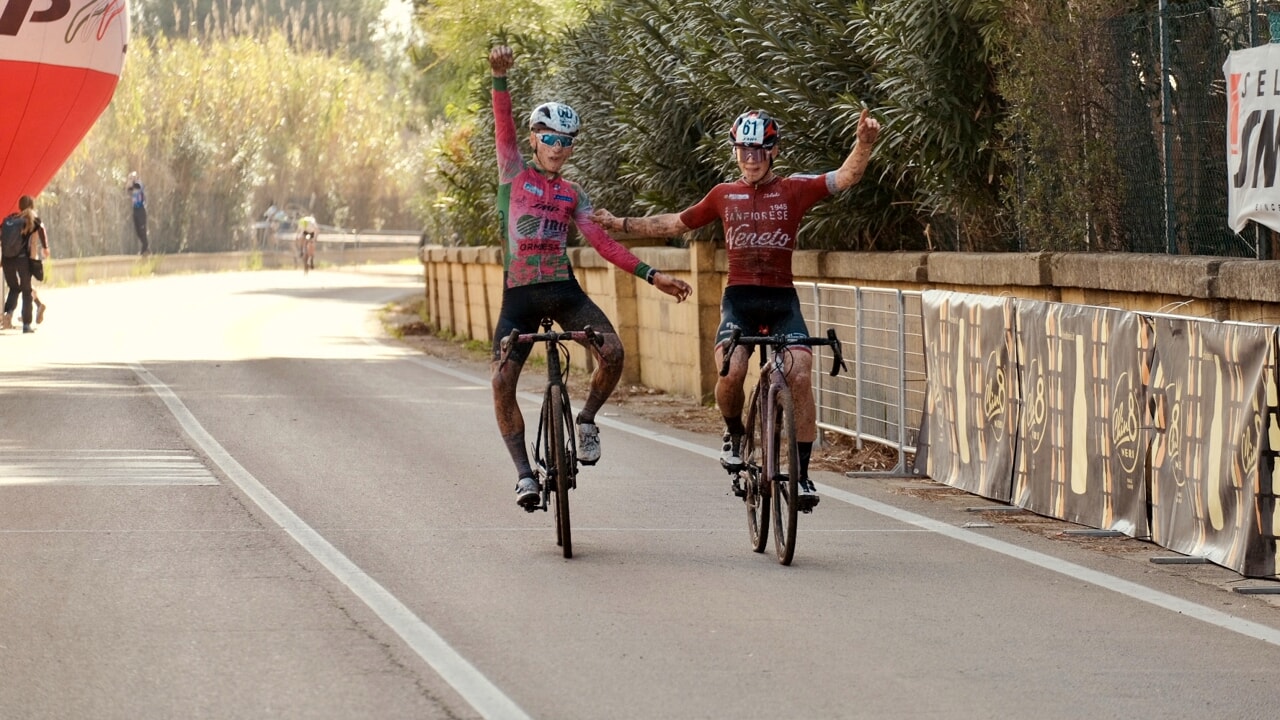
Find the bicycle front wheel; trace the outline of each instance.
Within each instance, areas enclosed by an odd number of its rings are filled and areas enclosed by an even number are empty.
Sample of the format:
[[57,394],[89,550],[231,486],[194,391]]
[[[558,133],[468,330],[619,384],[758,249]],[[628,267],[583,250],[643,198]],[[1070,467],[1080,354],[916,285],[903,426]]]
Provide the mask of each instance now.
[[775,548],[779,562],[784,565],[790,565],[795,551],[799,496],[799,454],[795,431],[793,398],[785,386],[775,385],[769,389],[773,397],[773,422],[768,438],[771,461],[766,465],[772,469],[772,493]]
[[555,496],[555,518],[558,544],[562,547],[564,558],[572,558],[572,544],[571,537],[569,491],[574,486],[575,461],[571,447],[573,427],[566,395],[563,388],[551,388],[549,392],[550,396],[550,416],[548,424],[550,435],[548,442],[554,465],[553,475],[554,479],[552,492]]
[[750,542],[754,552],[763,553],[767,545],[769,530],[770,496],[766,484],[762,486],[761,469],[762,427],[759,404],[761,393],[758,385],[752,395],[746,419],[746,431],[742,441],[741,456],[743,463],[743,470],[739,471],[739,480],[743,485]]

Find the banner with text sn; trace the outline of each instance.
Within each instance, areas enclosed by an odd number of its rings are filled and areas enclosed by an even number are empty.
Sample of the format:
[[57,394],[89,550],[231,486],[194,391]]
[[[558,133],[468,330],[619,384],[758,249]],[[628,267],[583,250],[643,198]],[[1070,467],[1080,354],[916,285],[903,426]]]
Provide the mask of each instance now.
[[1280,44],[1269,45],[1231,52],[1223,67],[1226,83],[1228,105],[1227,124],[1228,220],[1230,226],[1236,233],[1242,231],[1250,219],[1275,230],[1280,230],[1280,189],[1275,182],[1280,151],[1280,76]]

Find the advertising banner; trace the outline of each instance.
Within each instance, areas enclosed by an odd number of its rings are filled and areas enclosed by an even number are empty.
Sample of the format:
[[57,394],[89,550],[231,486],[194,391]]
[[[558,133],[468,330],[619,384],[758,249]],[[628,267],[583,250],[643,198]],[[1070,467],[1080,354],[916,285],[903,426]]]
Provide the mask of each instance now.
[[930,478],[978,495],[1006,502],[1011,499],[1014,437],[1017,427],[1017,391],[1014,367],[1014,303],[1013,299],[936,291],[923,292],[922,306],[927,375],[927,401],[920,442],[927,445],[925,467]]
[[1146,474],[1150,432],[1146,390],[1152,361],[1152,337],[1149,325],[1141,315],[1114,309],[1021,300],[1017,303],[1018,350],[1017,367],[1023,402],[1017,439],[1013,503],[1039,514],[1097,528],[1114,530],[1142,539],[1148,538]]
[[1226,146],[1228,195],[1228,225],[1236,232],[1242,232],[1250,219],[1275,230],[1280,230],[1280,188],[1276,187],[1277,155],[1280,150],[1280,130],[1276,127],[1280,120],[1280,45],[1270,44],[1231,52],[1223,66],[1226,83],[1228,105]]
[[1152,450],[1151,520],[1153,542],[1184,554],[1203,557],[1249,577],[1274,576],[1276,546],[1274,530],[1275,499],[1271,430],[1275,415],[1275,327],[1219,323],[1188,318],[1156,316],[1152,318],[1156,351],[1151,390],[1155,429]]

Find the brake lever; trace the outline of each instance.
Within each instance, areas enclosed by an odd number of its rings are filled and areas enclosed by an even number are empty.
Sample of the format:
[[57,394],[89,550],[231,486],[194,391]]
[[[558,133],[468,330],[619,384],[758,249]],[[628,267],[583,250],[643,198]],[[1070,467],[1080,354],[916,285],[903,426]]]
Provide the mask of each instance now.
[[500,359],[498,369],[502,370],[507,362],[511,351],[519,336],[519,329],[513,329],[509,335],[500,341]]
[[829,328],[827,332],[828,341],[833,353],[833,359],[832,368],[830,372],[830,377],[836,377],[841,369],[848,373],[847,367],[844,361],[843,357],[841,344],[837,336],[834,328]]

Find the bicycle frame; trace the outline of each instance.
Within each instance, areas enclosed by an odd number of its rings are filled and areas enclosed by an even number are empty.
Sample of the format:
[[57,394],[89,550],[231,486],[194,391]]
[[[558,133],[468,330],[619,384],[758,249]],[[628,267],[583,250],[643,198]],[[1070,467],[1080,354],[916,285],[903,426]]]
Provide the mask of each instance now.
[[789,565],[794,555],[799,494],[799,455],[794,421],[795,405],[786,377],[786,359],[791,345],[826,345],[832,348],[834,356],[831,373],[835,376],[844,365],[839,340],[831,329],[826,338],[773,336],[745,337],[735,329],[725,348],[721,376],[727,375],[734,351],[738,345],[760,346],[760,377],[750,395],[742,451],[744,466],[738,471],[737,480],[743,483],[743,498],[748,510],[748,528],[753,550],[762,553],[768,539],[771,507],[776,551],[780,564]]
[[581,331],[553,332],[551,319],[542,319],[542,332],[522,334],[515,330],[503,340],[501,363],[505,364],[512,348],[518,344],[546,343],[547,379],[531,459],[542,488],[540,504],[536,509],[546,510],[555,505],[557,544],[561,546],[565,558],[572,557],[569,491],[576,487],[577,463],[575,426],[566,383],[568,354],[561,344],[565,341],[591,342],[599,346],[604,338],[588,327]]

